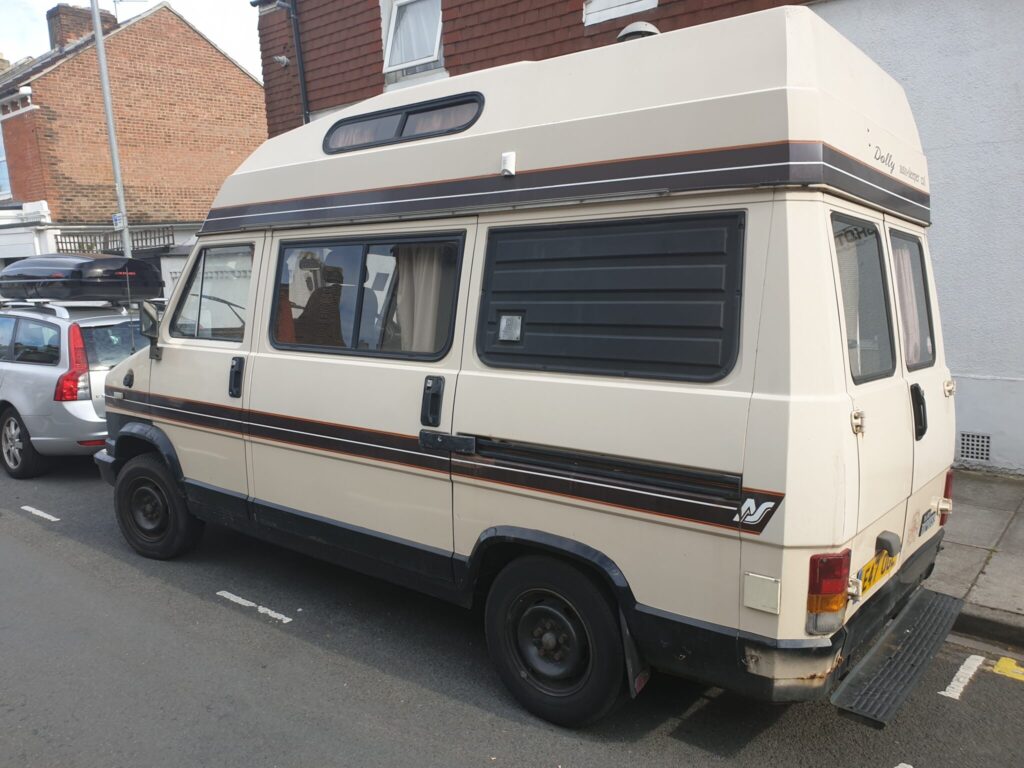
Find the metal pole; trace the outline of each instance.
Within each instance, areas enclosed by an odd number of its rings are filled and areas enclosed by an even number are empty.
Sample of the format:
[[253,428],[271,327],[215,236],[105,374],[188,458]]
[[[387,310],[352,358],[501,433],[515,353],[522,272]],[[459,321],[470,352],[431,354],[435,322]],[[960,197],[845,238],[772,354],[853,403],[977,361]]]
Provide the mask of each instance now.
[[106,117],[107,130],[112,162],[116,194],[123,227],[121,231],[124,255],[128,258],[132,258],[131,242],[121,172],[112,105],[101,19],[97,0],[91,0],[94,31],[100,78]]

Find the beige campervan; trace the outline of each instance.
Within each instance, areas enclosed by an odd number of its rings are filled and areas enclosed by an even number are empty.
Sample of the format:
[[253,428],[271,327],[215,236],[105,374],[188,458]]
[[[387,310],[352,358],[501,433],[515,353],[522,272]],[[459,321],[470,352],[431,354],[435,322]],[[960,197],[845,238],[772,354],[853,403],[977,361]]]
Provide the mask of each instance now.
[[954,387],[945,360],[926,232],[930,217],[927,167],[902,87],[808,9],[785,7],[544,61],[518,63],[386,93],[267,141],[223,185],[164,313],[145,307],[151,347],[116,367],[107,379],[108,446],[96,458],[115,491],[117,520],[129,544],[146,557],[171,558],[196,543],[204,522],[226,525],[467,606],[481,604],[491,658],[514,697],[539,716],[570,726],[593,722],[660,670],[772,701],[827,698],[853,714],[884,724],[893,714],[951,625],[960,604],[919,587],[932,570],[950,508]]

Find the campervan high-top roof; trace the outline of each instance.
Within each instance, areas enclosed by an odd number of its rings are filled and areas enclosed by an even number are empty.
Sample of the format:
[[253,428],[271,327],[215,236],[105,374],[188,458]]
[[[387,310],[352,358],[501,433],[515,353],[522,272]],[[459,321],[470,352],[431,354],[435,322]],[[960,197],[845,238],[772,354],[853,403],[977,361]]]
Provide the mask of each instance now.
[[519,206],[767,186],[817,186],[925,224],[930,221],[927,169],[911,110],[901,86],[844,37],[805,7],[783,7],[541,61],[515,63],[382,94],[264,142],[225,182],[202,229],[207,233],[385,218],[421,217]]

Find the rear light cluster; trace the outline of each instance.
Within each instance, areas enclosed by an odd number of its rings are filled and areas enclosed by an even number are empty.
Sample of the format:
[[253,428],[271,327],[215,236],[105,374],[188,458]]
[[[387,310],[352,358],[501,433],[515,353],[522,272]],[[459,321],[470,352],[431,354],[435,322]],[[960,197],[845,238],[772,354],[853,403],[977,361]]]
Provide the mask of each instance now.
[[943,493],[943,499],[941,499],[938,506],[940,526],[945,526],[952,511],[953,503],[952,499],[953,491],[953,480],[954,474],[952,469],[949,469],[946,476]]
[[812,634],[831,634],[841,628],[848,599],[851,553],[850,548],[837,553],[819,554],[811,556],[807,605],[807,633]]
[[69,369],[59,377],[55,390],[54,400],[60,402],[87,400],[91,399],[91,392],[89,380],[89,364],[83,337],[79,326],[76,322],[70,326],[68,331]]

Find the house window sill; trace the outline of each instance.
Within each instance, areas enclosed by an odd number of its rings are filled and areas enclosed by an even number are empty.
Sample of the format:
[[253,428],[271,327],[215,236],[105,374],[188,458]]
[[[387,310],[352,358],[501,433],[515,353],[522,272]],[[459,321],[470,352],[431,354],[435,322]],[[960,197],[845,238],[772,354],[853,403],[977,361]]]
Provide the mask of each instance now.
[[446,78],[450,75],[445,68],[437,68],[420,73],[403,77],[392,83],[386,83],[383,90],[387,92],[424,83]]
[[613,0],[585,0],[583,11],[584,26],[589,26],[656,8],[659,0],[631,0],[623,2],[617,2]]

